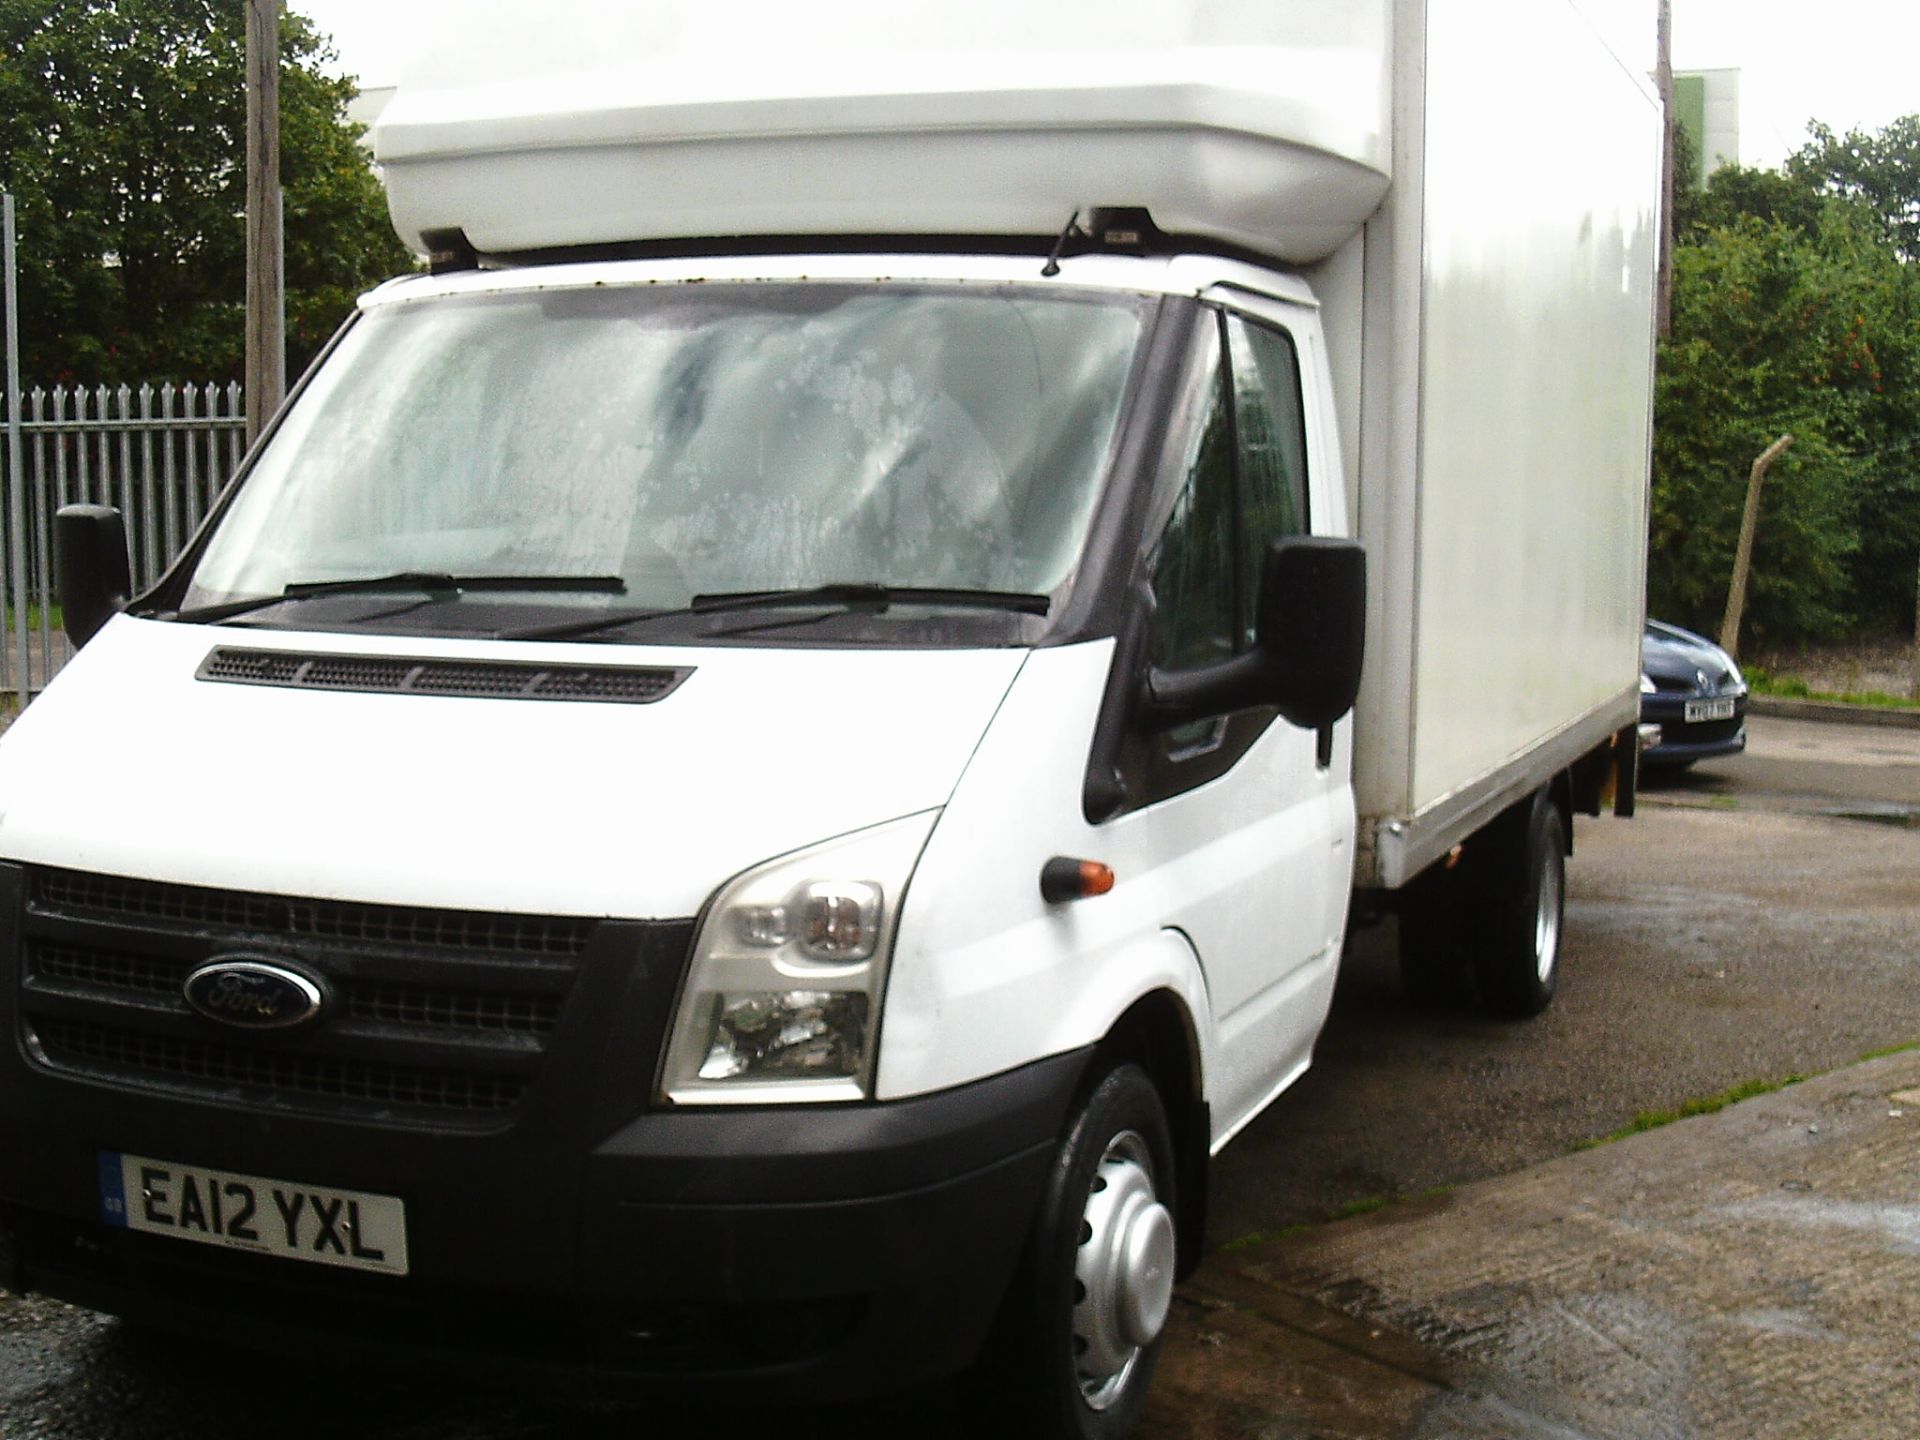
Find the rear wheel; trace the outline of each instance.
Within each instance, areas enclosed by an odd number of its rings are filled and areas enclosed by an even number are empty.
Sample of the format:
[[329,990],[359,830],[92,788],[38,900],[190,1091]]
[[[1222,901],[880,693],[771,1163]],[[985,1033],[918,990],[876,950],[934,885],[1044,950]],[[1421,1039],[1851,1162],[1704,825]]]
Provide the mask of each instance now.
[[1484,941],[1476,950],[1473,968],[1484,1007],[1496,1015],[1520,1018],[1538,1014],[1548,1006],[1557,986],[1564,911],[1567,816],[1549,788],[1543,788],[1526,804],[1515,807],[1490,826],[1484,844]]
[[1568,819],[1550,787],[1545,787],[1501,814],[1466,842],[1456,864],[1433,866],[1404,888],[1399,903],[1399,962],[1404,987],[1414,1003],[1431,1007],[1465,1006],[1477,996],[1482,1009],[1497,1016],[1523,1018],[1540,1013],[1550,1003],[1557,984],[1563,918]]
[[1402,892],[1398,908],[1398,960],[1403,986],[1410,1001],[1421,1008],[1448,1008],[1466,1004],[1472,999],[1471,928],[1476,898],[1467,873],[1438,864],[1415,878]]
[[1156,1087],[1140,1068],[1127,1063],[1103,1075],[1075,1116],[1060,1146],[1022,1264],[989,1351],[973,1382],[996,1433],[1048,1440],[1121,1440],[1136,1424],[1161,1346],[1177,1265],[1173,1196],[1173,1151],[1165,1111]]

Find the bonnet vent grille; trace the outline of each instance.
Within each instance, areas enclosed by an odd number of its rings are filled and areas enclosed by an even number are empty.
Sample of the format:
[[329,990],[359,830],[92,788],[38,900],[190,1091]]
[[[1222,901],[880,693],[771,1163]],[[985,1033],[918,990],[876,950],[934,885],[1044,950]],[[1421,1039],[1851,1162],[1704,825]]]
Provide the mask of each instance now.
[[691,669],[548,665],[539,663],[485,662],[381,656],[322,654],[215,647],[195,674],[199,680],[305,689],[458,697],[644,704],[665,698],[691,673]]

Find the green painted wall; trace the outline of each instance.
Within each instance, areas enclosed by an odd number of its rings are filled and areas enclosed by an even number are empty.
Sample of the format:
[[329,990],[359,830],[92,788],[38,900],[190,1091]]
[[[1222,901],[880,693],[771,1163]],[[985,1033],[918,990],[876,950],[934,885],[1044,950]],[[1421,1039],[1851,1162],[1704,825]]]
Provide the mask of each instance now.
[[1706,115],[1706,79],[1700,75],[1678,75],[1673,78],[1673,114],[1676,127],[1686,133],[1692,145],[1694,160],[1694,173],[1689,177],[1676,177],[1677,180],[1689,180],[1695,190],[1704,190],[1706,173],[1705,121]]

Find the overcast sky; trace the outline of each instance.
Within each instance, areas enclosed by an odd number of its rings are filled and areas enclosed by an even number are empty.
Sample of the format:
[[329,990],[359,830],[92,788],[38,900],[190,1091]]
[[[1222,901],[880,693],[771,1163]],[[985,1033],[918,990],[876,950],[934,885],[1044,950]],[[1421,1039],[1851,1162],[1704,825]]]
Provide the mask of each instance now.
[[[1808,119],[1820,119],[1838,130],[1879,128],[1901,115],[1920,112],[1920,3],[1911,0],[1673,0],[1673,63],[1681,70],[1732,68],[1741,70],[1741,158],[1748,164],[1774,165],[1802,141]],[[489,0],[288,0],[334,38],[343,69],[371,87],[400,81],[416,44],[445,45],[451,36],[471,37]],[[519,8],[525,0],[491,0]],[[1648,9],[1647,0],[1619,0]]]
[[1906,0],[1673,0],[1673,61],[1678,69],[1738,68],[1741,72],[1741,157],[1746,164],[1775,165],[1803,141],[1808,119],[1819,119],[1836,130],[1879,129],[1900,116],[1920,112],[1920,4]]

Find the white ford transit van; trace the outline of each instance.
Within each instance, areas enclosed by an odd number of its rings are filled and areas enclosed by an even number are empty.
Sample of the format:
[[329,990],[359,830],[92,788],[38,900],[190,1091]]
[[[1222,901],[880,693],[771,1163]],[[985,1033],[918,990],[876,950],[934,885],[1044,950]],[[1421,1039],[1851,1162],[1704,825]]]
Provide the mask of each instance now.
[[[1522,1016],[1553,995],[1572,813],[1631,801],[1643,567],[1656,113],[1644,83],[1565,0],[1494,6],[1559,65],[1537,83],[1611,121],[1536,143],[1489,99],[1478,6],[1286,6],[1243,46],[1209,40],[1206,3],[1167,8],[1180,40],[1066,61],[904,46],[881,86],[813,69],[771,94],[682,56],[568,85],[401,92],[377,134],[398,224],[434,267],[376,290],[291,398],[203,529],[153,591],[130,597],[119,516],[98,506],[62,514],[59,557],[66,623],[85,647],[0,744],[0,1180],[1,1283],[260,1343],[454,1354],[829,1395],[869,1393],[983,1364],[1039,1434],[1119,1434],[1139,1411],[1178,1272],[1199,1261],[1209,1159],[1309,1065],[1351,915],[1399,908],[1409,983]],[[1514,171],[1551,151],[1552,175],[1527,190]]]

